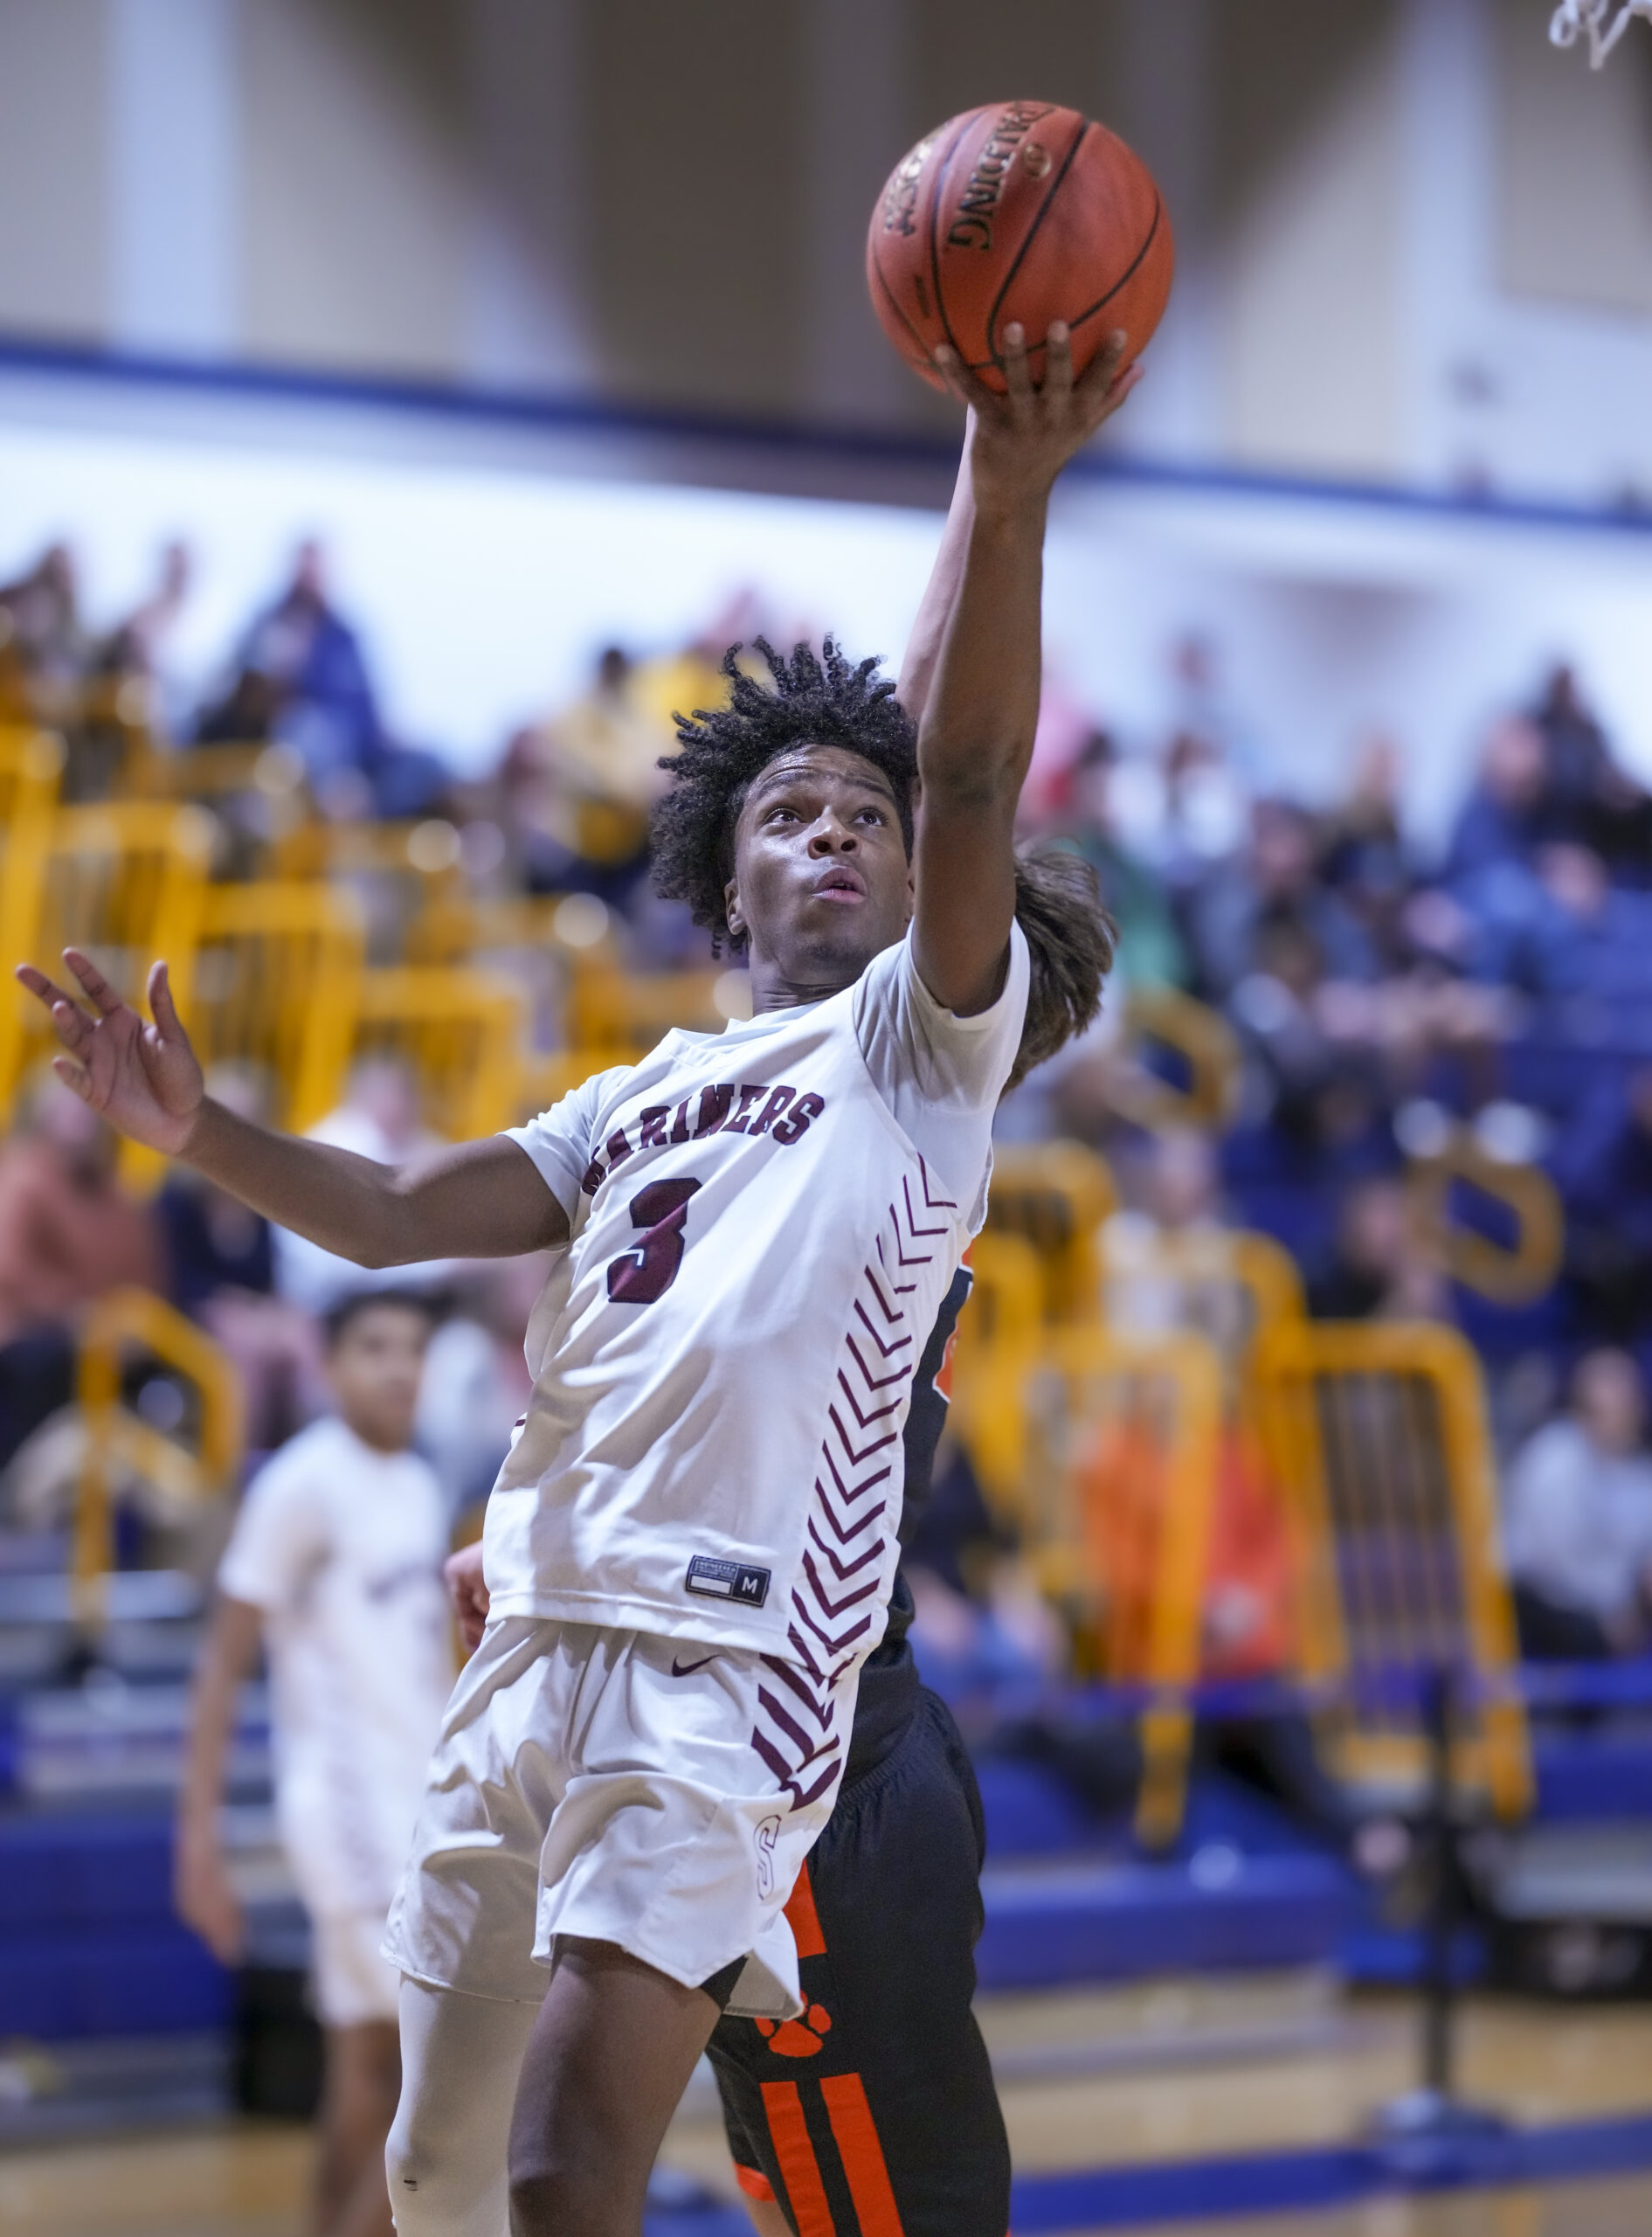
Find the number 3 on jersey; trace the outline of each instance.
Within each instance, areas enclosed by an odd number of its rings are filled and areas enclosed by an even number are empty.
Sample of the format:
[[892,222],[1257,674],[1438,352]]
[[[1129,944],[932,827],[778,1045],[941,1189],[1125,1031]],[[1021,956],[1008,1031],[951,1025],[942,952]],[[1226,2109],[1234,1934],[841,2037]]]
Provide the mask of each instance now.
[[608,1267],[607,1289],[611,1301],[641,1305],[656,1301],[675,1279],[684,1254],[687,1206],[702,1184],[695,1179],[672,1179],[653,1182],[631,1200],[628,1211],[634,1226],[646,1230],[635,1248],[619,1256]]

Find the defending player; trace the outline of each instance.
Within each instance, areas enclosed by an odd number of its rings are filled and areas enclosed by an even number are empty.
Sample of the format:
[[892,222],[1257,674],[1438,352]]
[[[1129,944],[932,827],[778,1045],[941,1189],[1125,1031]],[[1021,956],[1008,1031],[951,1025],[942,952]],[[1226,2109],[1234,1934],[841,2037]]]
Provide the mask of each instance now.
[[1044,386],[1033,387],[1019,330],[1007,336],[1006,399],[944,368],[973,412],[972,497],[957,584],[916,746],[923,808],[916,831],[898,785],[911,745],[889,687],[833,661],[830,696],[795,664],[740,804],[722,893],[727,930],[750,953],[756,1015],[720,1040],[672,1035],[639,1066],[598,1076],[531,1126],[398,1170],[240,1122],[209,1100],[158,966],[147,1028],[81,955],[68,959],[96,1021],[29,970],[69,1052],[64,1076],[125,1132],[193,1163],[272,1219],[370,1265],[566,1245],[529,1331],[538,1378],[524,1425],[489,1506],[486,1559],[494,1618],[454,1694],[391,1935],[403,1990],[404,2097],[390,2153],[398,2227],[498,2237],[508,2077],[522,2063],[509,2145],[510,2220],[518,2233],[638,2233],[647,2172],[688,2074],[724,2006],[785,2019],[800,2009],[795,1944],[782,1910],[843,1776],[859,1666],[881,1634],[898,1550],[888,1484],[916,1356],[984,1213],[992,1113],[1022,1037],[1027,955],[1014,923],[1013,819],[1037,722],[1041,548],[1049,491],[1060,469],[1130,390],[1117,345],[1074,383],[1065,329],[1051,328]]

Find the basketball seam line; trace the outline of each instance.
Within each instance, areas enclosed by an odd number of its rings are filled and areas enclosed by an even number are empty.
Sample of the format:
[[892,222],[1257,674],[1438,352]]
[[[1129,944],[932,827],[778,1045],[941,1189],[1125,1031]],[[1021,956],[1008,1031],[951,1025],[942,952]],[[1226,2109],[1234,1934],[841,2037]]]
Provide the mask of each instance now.
[[919,353],[923,364],[934,375],[933,359],[923,336],[904,311],[888,282],[874,253],[872,265],[873,274],[885,299],[912,337]]
[[1090,120],[1084,120],[1054,177],[1020,246],[991,308],[985,329],[991,356],[983,363],[999,365],[1001,362],[994,344],[994,334],[1003,301],[1089,132],[1094,128]]
[[938,264],[937,224],[945,184],[951,163],[972,122],[987,111],[985,106],[971,113],[961,124],[958,131],[943,156],[931,199],[930,221],[931,278],[937,308],[947,341],[962,364],[970,364],[954,334],[945,306]]
[[[1140,249],[1130,265],[1104,295],[1068,322],[1070,331],[1075,332],[1079,327],[1104,308],[1135,275],[1155,240],[1163,212],[1161,197],[1156,204],[1153,221]],[[1041,343],[1030,348],[1027,354],[1030,359],[1047,346]],[[970,367],[970,371],[978,371],[997,361],[989,359]]]

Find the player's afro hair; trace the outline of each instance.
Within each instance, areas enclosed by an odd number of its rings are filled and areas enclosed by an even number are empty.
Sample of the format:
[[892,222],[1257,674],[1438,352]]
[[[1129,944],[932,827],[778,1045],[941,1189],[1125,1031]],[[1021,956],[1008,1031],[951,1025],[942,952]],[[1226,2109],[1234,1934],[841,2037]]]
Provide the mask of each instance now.
[[[765,689],[737,666],[738,645],[729,648],[721,665],[732,687],[726,707],[676,718],[681,750],[660,762],[672,781],[653,814],[653,882],[662,897],[687,901],[695,921],[710,930],[714,953],[736,942],[728,931],[724,892],[734,870],[734,830],[749,787],[759,772],[781,752],[805,743],[844,746],[878,767],[893,786],[909,859],[913,849],[913,801],[917,776],[916,727],[873,658],[851,667],[833,639],[826,640],[821,658],[800,643],[788,661],[758,638],[773,685]],[[1079,855],[1058,845],[1019,851],[1015,865],[1016,915],[1027,941],[1031,969],[1027,1012],[1010,1087],[1086,1028],[1100,1010],[1103,983],[1114,959],[1116,930],[1102,905],[1096,872]]]
[[734,871],[734,831],[750,786],[763,768],[787,749],[806,744],[840,746],[853,751],[879,769],[893,787],[909,857],[913,845],[912,800],[917,771],[916,729],[874,657],[852,667],[833,639],[826,638],[820,658],[805,644],[798,644],[789,661],[760,636],[755,642],[767,665],[772,685],[766,689],[744,674],[736,662],[742,646],[730,647],[720,664],[732,688],[725,707],[675,717],[681,750],[660,762],[673,781],[655,809],[653,824],[653,880],[661,897],[688,902],[695,922],[710,930],[714,953],[744,945],[729,933],[723,891]]

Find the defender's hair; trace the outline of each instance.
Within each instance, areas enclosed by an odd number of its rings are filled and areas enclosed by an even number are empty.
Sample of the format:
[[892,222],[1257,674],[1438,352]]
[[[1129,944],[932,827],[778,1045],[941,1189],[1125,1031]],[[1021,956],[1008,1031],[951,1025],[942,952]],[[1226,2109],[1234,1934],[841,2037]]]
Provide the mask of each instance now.
[[[728,931],[724,893],[734,870],[735,831],[751,782],[769,763],[790,748],[807,745],[840,745],[874,765],[892,785],[909,858],[913,846],[913,800],[917,781],[916,729],[873,658],[852,667],[833,639],[826,639],[822,659],[799,643],[789,661],[757,638],[773,685],[766,689],[738,668],[739,645],[729,648],[720,666],[732,686],[726,707],[675,717],[681,751],[660,763],[672,780],[653,819],[653,883],[662,897],[688,902],[693,919],[710,931],[714,954],[746,945]],[[1011,1087],[1087,1027],[1097,1014],[1115,945],[1114,927],[1101,905],[1096,874],[1082,858],[1063,848],[1035,847],[1017,854],[1015,914],[1028,941],[1031,967],[1028,1008]]]

